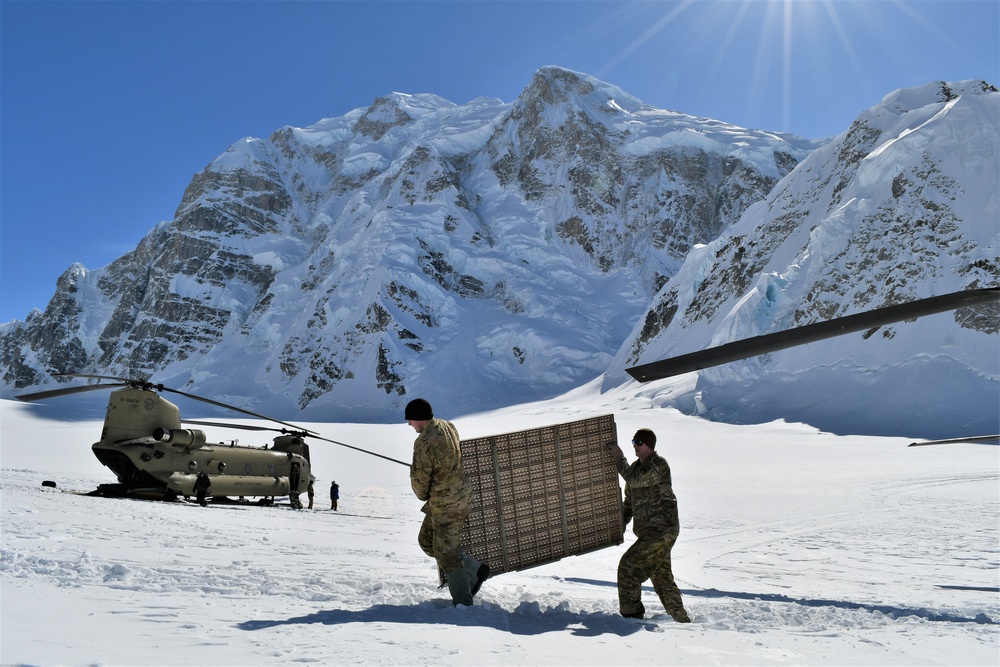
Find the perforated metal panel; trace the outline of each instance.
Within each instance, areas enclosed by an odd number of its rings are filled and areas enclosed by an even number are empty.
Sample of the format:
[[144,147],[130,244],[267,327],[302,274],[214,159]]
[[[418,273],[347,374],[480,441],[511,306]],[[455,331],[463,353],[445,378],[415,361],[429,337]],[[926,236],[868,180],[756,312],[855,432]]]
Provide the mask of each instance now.
[[473,510],[464,528],[462,546],[479,560],[488,563],[493,574],[524,569],[621,543],[623,539],[621,520],[622,501],[617,471],[604,445],[609,442],[618,442],[613,414],[584,420],[523,431],[462,441],[462,455],[465,472],[474,490]]

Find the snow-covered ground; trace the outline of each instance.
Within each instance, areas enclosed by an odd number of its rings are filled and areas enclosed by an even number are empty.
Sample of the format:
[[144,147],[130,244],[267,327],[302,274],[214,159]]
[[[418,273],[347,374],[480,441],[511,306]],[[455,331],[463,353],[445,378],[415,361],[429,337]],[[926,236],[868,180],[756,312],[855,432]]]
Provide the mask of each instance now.
[[[724,425],[657,408],[633,386],[601,396],[592,385],[556,400],[454,419],[463,437],[486,435],[614,413],[622,443],[639,427],[651,427],[661,436],[658,449],[671,463],[683,529],[674,551],[674,571],[694,623],[677,625],[666,615],[648,583],[644,590],[647,620],[625,620],[616,613],[616,562],[634,538],[629,531],[625,544],[489,580],[471,608],[452,608],[436,585],[436,569],[416,546],[420,504],[410,493],[407,467],[342,447],[318,443],[311,448],[317,477],[317,509],[230,507],[96,498],[70,493],[115,480],[88,451],[100,432],[100,421],[55,422],[16,402],[0,401],[0,462],[2,470],[2,530],[0,660],[4,665],[141,665],[448,664],[597,665],[620,664],[735,665],[997,665],[1000,655],[1000,450],[996,445],[970,444],[908,447],[909,439],[830,435],[800,424]],[[402,422],[389,425],[307,424],[326,437],[408,461],[414,432]],[[332,478],[341,485],[340,512],[330,512],[326,490]],[[232,439],[232,432],[211,432],[210,437]]]

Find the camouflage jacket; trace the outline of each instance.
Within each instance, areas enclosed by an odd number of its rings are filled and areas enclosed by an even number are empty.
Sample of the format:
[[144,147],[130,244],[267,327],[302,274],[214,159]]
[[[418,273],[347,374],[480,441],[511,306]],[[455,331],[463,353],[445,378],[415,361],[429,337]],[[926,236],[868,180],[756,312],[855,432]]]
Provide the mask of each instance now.
[[411,486],[417,498],[426,502],[421,511],[426,512],[449,512],[468,508],[471,503],[472,490],[466,479],[462,463],[459,434],[452,423],[442,419],[434,418],[429,421],[414,442],[413,460],[410,473]]
[[617,470],[625,481],[625,496],[623,508],[623,526],[634,518],[633,531],[638,537],[657,538],[667,534],[679,532],[679,523],[677,501],[672,489],[670,468],[666,460],[654,453],[652,457],[644,463],[638,460],[629,465],[625,458],[617,459]]

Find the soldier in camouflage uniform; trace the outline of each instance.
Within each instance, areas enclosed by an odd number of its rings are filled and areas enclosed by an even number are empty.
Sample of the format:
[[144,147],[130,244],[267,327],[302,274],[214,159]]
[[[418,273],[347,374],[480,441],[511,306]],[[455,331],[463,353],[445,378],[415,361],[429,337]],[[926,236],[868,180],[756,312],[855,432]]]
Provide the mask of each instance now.
[[406,406],[405,419],[419,434],[415,442],[410,476],[412,489],[419,500],[425,501],[421,511],[426,513],[418,535],[418,543],[424,552],[436,560],[440,571],[444,573],[454,604],[472,605],[474,596],[489,574],[489,567],[460,549],[463,526],[470,512],[472,490],[466,479],[462,463],[459,435],[453,424],[445,420],[434,418],[430,404],[425,399],[415,399]]
[[643,618],[645,610],[641,598],[641,585],[647,579],[651,579],[655,590],[665,610],[676,622],[687,623],[690,619],[683,605],[682,598],[672,574],[670,553],[679,533],[677,502],[672,489],[670,468],[666,460],[655,453],[656,437],[650,429],[638,429],[632,441],[638,460],[629,465],[619,447],[611,442],[609,447],[619,473],[625,481],[625,492],[623,525],[634,519],[633,530],[638,540],[621,557],[618,570],[618,585],[620,612],[626,618]]

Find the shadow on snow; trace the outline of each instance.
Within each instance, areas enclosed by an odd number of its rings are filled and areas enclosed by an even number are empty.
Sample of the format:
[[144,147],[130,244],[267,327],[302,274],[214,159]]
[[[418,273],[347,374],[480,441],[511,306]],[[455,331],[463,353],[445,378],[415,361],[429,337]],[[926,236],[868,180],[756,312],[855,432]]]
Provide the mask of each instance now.
[[[974,618],[933,612],[926,609],[912,609],[888,605],[876,605],[837,600],[795,598],[781,594],[762,594],[741,592],[723,591],[716,589],[690,590],[681,589],[683,596],[709,598],[728,598],[797,604],[809,607],[833,607],[843,609],[865,611],[871,613],[878,612],[894,619],[909,616],[915,616],[931,621],[961,623],[998,624],[982,612]],[[563,581],[608,587],[618,587],[615,582],[583,578],[565,577]],[[643,586],[644,590],[654,592],[652,586]]]
[[[541,610],[536,603],[523,603],[512,613],[493,605],[472,607],[452,607],[450,601],[434,600],[414,605],[376,605],[361,611],[327,610],[281,620],[252,620],[236,624],[239,629],[252,631],[287,625],[312,624],[337,625],[351,623],[409,623],[433,625],[450,624],[458,626],[475,626],[490,627],[517,635],[536,635],[552,632],[569,631],[576,636],[595,636],[610,634],[624,637],[644,629],[655,631],[660,630],[656,624],[641,620],[624,619],[616,614],[575,612],[560,608]],[[428,614],[429,609],[436,609],[443,613]]]
[[[535,603],[523,602],[513,613],[494,605],[470,607],[453,607],[449,600],[432,600],[413,605],[376,605],[364,610],[326,610],[280,620],[251,620],[236,624],[241,630],[253,631],[289,625],[308,624],[338,625],[352,623],[412,623],[417,624],[491,627],[517,635],[539,635],[544,633],[569,631],[575,636],[595,636],[610,634],[625,637],[641,630],[663,631],[659,624],[646,620],[624,619],[616,614],[575,612],[559,607],[543,610]],[[682,589],[682,594],[688,597],[737,599],[796,604],[808,607],[828,607],[882,614],[893,619],[912,616],[936,622],[998,624],[983,612],[972,618],[922,609],[859,603],[839,600],[794,598],[783,594],[761,594],[710,589],[698,590]],[[615,582],[566,576],[562,581],[605,587],[616,588]],[[651,586],[643,586],[644,591],[654,592]],[[427,614],[435,609],[443,613]]]

